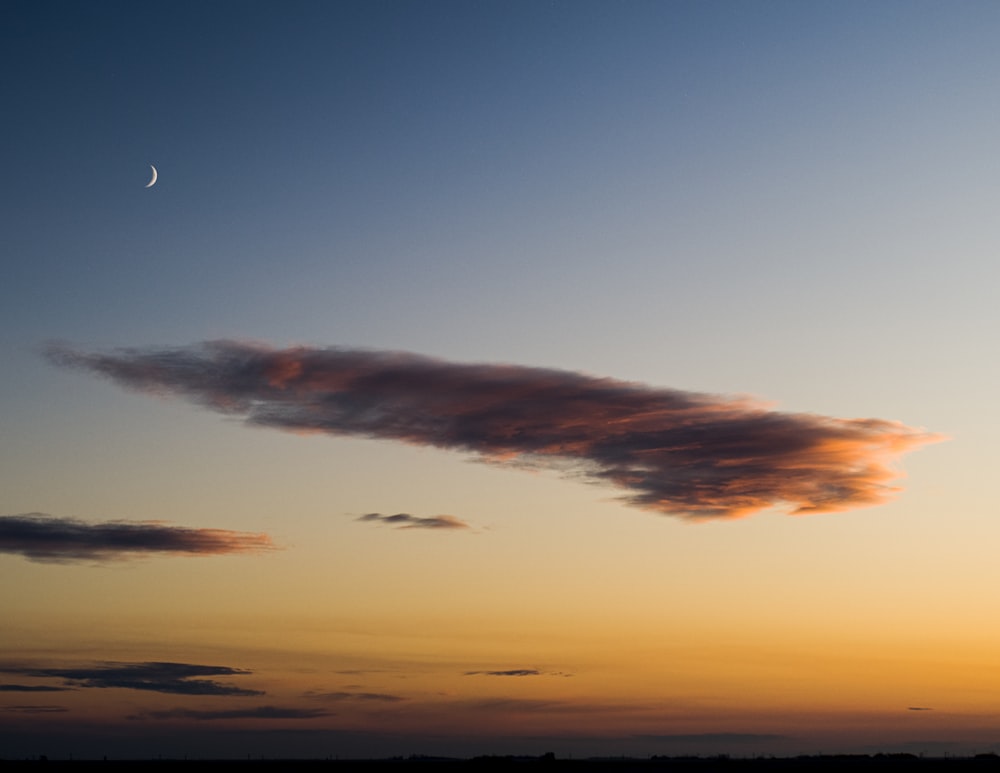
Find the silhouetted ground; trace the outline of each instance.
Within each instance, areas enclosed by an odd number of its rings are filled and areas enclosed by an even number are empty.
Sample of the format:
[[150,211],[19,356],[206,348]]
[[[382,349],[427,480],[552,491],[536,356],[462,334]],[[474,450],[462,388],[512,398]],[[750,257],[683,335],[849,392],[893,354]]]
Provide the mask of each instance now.
[[646,759],[619,758],[609,759],[557,759],[553,757],[483,757],[460,759],[420,757],[403,759],[363,760],[285,760],[273,759],[223,760],[176,760],[166,759],[144,760],[0,760],[0,771],[16,767],[77,768],[84,766],[117,770],[134,769],[165,771],[180,768],[191,770],[202,767],[230,770],[285,770],[336,773],[360,772],[369,773],[386,769],[395,773],[535,773],[600,773],[615,771],[626,773],[793,773],[808,771],[879,771],[900,770],[915,773],[931,773],[935,771],[953,771],[973,773],[1000,772],[1000,756],[989,754],[966,757],[933,758],[902,754],[879,754],[875,755],[847,755],[807,756],[787,758],[657,757]]

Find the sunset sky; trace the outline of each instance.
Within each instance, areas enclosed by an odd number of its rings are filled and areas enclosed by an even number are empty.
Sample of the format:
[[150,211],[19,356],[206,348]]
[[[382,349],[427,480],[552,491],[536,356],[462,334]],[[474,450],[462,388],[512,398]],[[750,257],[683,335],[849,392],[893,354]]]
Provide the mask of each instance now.
[[773,754],[903,751],[933,755],[1000,751],[1000,524],[996,505],[1000,308],[1000,3],[967,1],[463,0],[73,2],[11,0],[0,11],[2,273],[0,299],[0,758],[472,755]]

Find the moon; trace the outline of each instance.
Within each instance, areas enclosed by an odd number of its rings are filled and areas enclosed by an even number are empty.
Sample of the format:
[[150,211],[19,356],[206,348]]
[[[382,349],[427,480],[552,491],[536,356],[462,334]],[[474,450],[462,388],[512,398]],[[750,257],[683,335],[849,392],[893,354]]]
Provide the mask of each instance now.
[[157,171],[155,166],[151,165],[152,175],[151,179],[145,186],[146,188],[150,188],[156,183],[157,179]]

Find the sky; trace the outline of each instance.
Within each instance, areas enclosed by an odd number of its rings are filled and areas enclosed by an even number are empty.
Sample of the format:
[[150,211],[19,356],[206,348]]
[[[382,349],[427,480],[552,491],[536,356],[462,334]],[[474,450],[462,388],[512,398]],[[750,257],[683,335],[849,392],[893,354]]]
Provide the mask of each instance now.
[[990,2],[595,1],[77,2],[10,0],[1,11],[3,277],[0,289],[0,758],[474,755],[489,754],[623,755],[877,753],[969,754],[1000,750],[1000,646],[995,475],[1000,173],[1000,5]]

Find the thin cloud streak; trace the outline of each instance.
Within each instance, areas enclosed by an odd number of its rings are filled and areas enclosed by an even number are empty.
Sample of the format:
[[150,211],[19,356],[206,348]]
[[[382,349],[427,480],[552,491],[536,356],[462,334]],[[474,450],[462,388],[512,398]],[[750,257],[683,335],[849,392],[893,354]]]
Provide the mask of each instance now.
[[34,714],[51,713],[62,713],[70,711],[67,707],[55,705],[16,705],[4,707],[4,711],[11,712]]
[[331,716],[335,716],[321,709],[295,708],[268,706],[260,706],[255,708],[239,709],[217,710],[176,709],[147,712],[143,714],[132,715],[129,719],[192,719],[202,721],[237,719],[311,719]]
[[419,517],[404,513],[399,513],[391,515],[385,515],[378,513],[368,513],[357,518],[358,521],[377,522],[393,525],[400,529],[421,529],[444,530],[466,529],[470,528],[467,523],[455,517],[448,515],[442,515],[427,517]]
[[339,692],[321,692],[323,693],[312,692],[306,693],[306,697],[314,699],[334,702],[349,701],[363,702],[394,703],[405,701],[405,698],[396,695],[381,693],[359,692],[349,692],[341,691]]
[[790,736],[775,734],[751,733],[729,733],[672,734],[645,734],[633,736],[640,740],[670,743],[689,743],[693,742],[726,743],[752,743],[778,741],[790,738]]
[[175,694],[207,696],[252,696],[265,694],[260,691],[241,688],[204,678],[211,676],[229,676],[248,675],[250,671],[228,667],[168,662],[106,662],[92,667],[66,668],[0,665],[0,672],[39,678],[60,678],[65,686],[88,688],[115,688]]
[[395,440],[413,444],[470,452],[489,462],[546,466],[622,488],[629,504],[689,519],[735,518],[777,507],[794,514],[840,511],[882,503],[899,489],[889,484],[901,475],[894,465],[901,454],[943,437],[896,422],[879,419],[841,419],[810,414],[779,412],[753,400],[659,388],[567,371],[494,364],[457,364],[406,353],[329,348],[273,348],[229,340],[168,349],[127,349],[95,354],[53,345],[46,352],[52,362],[100,374],[126,387],[161,395],[178,395],[223,414],[243,416],[249,424],[297,432],[314,432]]
[[0,692],[60,692],[72,690],[74,688],[42,685],[0,684]]
[[493,676],[520,677],[531,676],[537,676],[542,675],[540,671],[533,669],[509,669],[511,670],[481,671],[467,671],[462,674],[468,676],[478,675]]
[[182,555],[215,555],[259,552],[276,549],[267,535],[227,530],[171,526],[159,522],[117,521],[90,523],[77,519],[56,517],[41,513],[0,516],[0,552],[19,554],[32,561],[50,563],[63,563],[75,561],[101,561],[118,560],[153,554]]

